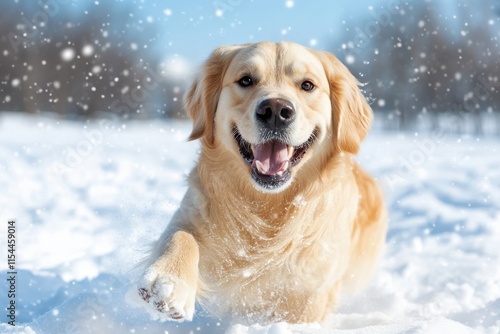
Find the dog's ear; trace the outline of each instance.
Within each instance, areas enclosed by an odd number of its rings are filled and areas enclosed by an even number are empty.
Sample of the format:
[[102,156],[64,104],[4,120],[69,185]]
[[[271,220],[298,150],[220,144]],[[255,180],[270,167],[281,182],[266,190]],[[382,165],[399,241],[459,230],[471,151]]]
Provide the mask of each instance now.
[[342,151],[354,154],[358,152],[361,143],[371,126],[373,115],[372,111],[365,98],[359,88],[360,84],[344,64],[337,59],[333,54],[325,52],[319,52],[319,57],[323,64],[329,82],[331,102],[332,107],[334,135],[338,148]]
[[189,137],[189,140],[195,140],[203,137],[207,139],[209,143],[213,143],[215,114],[222,86],[222,82],[226,71],[231,61],[237,52],[243,46],[221,46],[212,52],[212,53],[203,65],[201,71],[183,98],[186,111],[193,123],[193,127],[192,132]]

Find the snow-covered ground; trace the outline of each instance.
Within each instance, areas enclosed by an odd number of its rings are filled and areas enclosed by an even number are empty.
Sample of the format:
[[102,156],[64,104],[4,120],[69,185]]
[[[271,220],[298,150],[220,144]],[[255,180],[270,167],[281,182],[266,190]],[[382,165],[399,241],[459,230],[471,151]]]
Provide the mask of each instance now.
[[210,319],[199,310],[192,323],[163,323],[152,321],[144,310],[131,307],[124,298],[137,271],[133,268],[148,246],[162,232],[179,203],[186,189],[185,176],[195,162],[198,144],[184,142],[191,127],[188,123],[153,121],[122,123],[110,120],[84,125],[41,116],[30,117],[0,113],[0,255],[0,304],[3,310],[8,302],[6,290],[7,268],[7,220],[16,218],[17,256],[17,327],[8,326],[5,310],[1,312],[0,333],[166,333],[359,333],[500,333],[500,143],[498,139],[449,136],[438,133],[392,134],[372,133],[365,142],[358,161],[383,184],[390,213],[390,225],[385,256],[371,285],[362,295],[347,301],[322,324],[292,325],[281,323],[268,326],[235,324],[219,319]]

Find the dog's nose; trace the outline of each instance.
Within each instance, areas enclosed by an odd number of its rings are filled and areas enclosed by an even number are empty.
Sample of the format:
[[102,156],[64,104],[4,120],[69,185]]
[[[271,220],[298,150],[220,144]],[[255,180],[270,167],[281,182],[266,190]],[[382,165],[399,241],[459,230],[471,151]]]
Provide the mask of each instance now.
[[280,129],[285,127],[293,121],[295,117],[295,110],[292,103],[284,99],[278,98],[273,98],[262,101],[257,108],[256,113],[257,120],[263,124],[273,129]]

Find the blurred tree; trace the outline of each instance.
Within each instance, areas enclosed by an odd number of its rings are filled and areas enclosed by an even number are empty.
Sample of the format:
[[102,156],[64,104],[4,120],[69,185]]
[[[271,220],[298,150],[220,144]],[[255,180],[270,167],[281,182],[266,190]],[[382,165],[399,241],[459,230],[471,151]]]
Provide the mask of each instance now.
[[[491,0],[480,0],[474,4],[474,8],[469,7],[467,2],[455,4],[455,13],[439,10],[447,4],[428,0],[427,1],[406,3],[390,10],[386,8],[373,9],[370,17],[366,17],[353,25],[360,27],[357,32],[348,31],[347,39],[342,50],[335,50],[344,56],[353,73],[363,73],[362,81],[369,83],[365,88],[370,96],[375,99],[374,109],[383,111],[389,128],[402,129],[411,129],[424,120],[430,121],[432,129],[443,127],[457,131],[471,130],[478,135],[483,133],[483,118],[486,110],[500,112],[500,96],[498,92],[498,77],[500,73],[499,59],[500,49],[498,42],[499,35],[498,20],[493,19],[494,7]],[[466,129],[466,120],[472,120],[472,129]],[[364,34],[364,38],[360,38],[359,29]],[[364,42],[356,44],[360,40]]]
[[159,33],[156,25],[149,22],[132,2],[116,4],[110,1],[97,4],[91,3],[77,10],[70,5],[60,5],[56,8],[48,9],[42,5],[35,6],[26,2],[0,4],[5,19],[0,20],[0,31],[4,32],[0,40],[3,59],[0,63],[0,92],[4,98],[0,103],[0,109],[12,111],[26,111],[33,113],[40,111],[55,111],[62,116],[73,118],[88,118],[110,112],[120,115],[125,118],[139,118],[179,116],[181,107],[180,97],[185,87],[161,72],[161,56],[150,50]]

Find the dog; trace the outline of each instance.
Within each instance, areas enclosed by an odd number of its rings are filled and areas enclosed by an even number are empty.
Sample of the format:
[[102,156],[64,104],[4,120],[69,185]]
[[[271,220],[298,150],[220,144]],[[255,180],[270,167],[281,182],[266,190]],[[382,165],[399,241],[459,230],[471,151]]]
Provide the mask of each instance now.
[[189,139],[202,141],[199,161],[189,175],[189,186],[179,208],[147,259],[146,269],[137,287],[142,303],[160,320],[192,320],[196,301],[215,316],[228,317],[249,323],[267,323],[283,321],[291,323],[321,322],[338,304],[341,297],[357,291],[365,286],[374,272],[383,249],[387,226],[386,212],[381,191],[376,183],[353,159],[372,123],[372,112],[360,90],[358,81],[333,54],[315,50],[290,42],[260,43],[218,47],[208,58],[185,96],[185,108],[194,125]]

